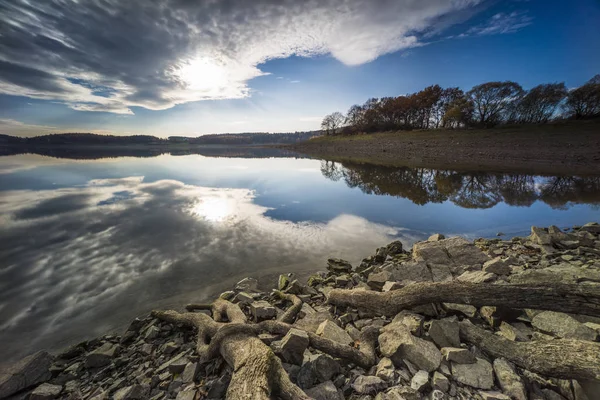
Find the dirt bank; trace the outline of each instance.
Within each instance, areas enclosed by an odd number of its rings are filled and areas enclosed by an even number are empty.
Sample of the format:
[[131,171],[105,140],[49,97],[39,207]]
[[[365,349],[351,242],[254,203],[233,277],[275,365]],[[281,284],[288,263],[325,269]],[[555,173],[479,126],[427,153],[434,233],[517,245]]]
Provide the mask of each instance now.
[[322,137],[286,147],[306,155],[338,161],[354,161],[397,166],[424,167],[459,170],[482,170],[500,172],[523,172],[545,174],[571,174],[594,175],[600,174],[600,120],[594,120],[531,126],[506,127],[486,130],[442,130],[389,132],[365,135],[350,136]]

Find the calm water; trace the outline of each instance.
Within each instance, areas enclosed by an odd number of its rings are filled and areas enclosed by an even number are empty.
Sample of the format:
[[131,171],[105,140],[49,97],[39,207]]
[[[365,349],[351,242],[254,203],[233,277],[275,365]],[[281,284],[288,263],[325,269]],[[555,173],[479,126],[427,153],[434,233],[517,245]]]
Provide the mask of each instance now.
[[291,158],[214,158],[197,155],[81,160],[61,159],[35,155],[0,156],[0,360],[8,361],[42,348],[57,349],[77,341],[121,329],[131,318],[157,307],[182,307],[186,302],[207,300],[246,276],[254,276],[269,285],[280,272],[295,272],[302,276],[324,268],[326,257],[337,256],[356,262],[397,237],[407,245],[435,233],[493,237],[500,231],[509,236],[527,234],[530,225],[573,225],[599,219],[600,177],[549,177],[392,168]]

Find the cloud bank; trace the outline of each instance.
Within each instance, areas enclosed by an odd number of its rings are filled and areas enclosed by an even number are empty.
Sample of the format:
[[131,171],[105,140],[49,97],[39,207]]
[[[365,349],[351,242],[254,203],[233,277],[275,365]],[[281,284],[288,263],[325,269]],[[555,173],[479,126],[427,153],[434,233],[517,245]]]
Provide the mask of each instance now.
[[195,1],[179,0],[56,0],[50,1],[0,0],[0,93],[61,101],[76,110],[131,114],[133,105],[159,111],[189,101],[242,98],[250,95],[248,81],[266,73],[259,68],[265,61],[295,55],[307,57],[328,54],[347,65],[358,65],[369,62],[384,54],[421,45],[420,36],[434,30],[437,22],[444,26],[459,12],[474,8],[481,0],[286,0],[282,1],[266,0]]

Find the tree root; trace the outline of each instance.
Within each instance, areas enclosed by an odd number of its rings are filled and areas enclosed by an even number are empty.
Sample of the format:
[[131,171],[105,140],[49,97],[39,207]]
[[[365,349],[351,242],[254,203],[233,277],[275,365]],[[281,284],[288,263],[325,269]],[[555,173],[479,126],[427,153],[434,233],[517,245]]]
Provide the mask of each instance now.
[[516,342],[503,338],[476,326],[469,321],[459,322],[460,334],[462,339],[477,346],[485,352],[495,357],[503,357],[521,367],[530,371],[557,378],[566,379],[600,380],[600,343],[578,340],[563,339],[545,340],[526,342]]
[[600,288],[593,285],[543,283],[539,284],[504,284],[470,283],[453,281],[449,282],[413,284],[400,289],[384,293],[365,290],[356,290],[334,289],[329,293],[328,303],[340,306],[347,306],[363,310],[376,315],[393,316],[404,309],[423,304],[442,302],[466,304],[477,306],[504,306],[512,308],[528,308],[596,316],[600,316]]

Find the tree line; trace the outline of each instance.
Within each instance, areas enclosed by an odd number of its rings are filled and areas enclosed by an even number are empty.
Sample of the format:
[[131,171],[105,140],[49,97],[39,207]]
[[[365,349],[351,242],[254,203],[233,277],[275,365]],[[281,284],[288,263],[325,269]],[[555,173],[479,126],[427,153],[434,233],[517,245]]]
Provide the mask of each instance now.
[[321,128],[325,135],[364,133],[380,131],[422,129],[479,127],[486,128],[504,124],[540,124],[559,118],[579,119],[600,117],[600,75],[596,75],[584,85],[569,91],[564,83],[545,83],[525,91],[517,82],[505,81],[487,82],[476,86],[466,92],[457,87],[443,88],[436,84],[415,93],[395,97],[371,98],[362,105],[352,105],[345,115],[340,112],[335,112],[324,117]]

